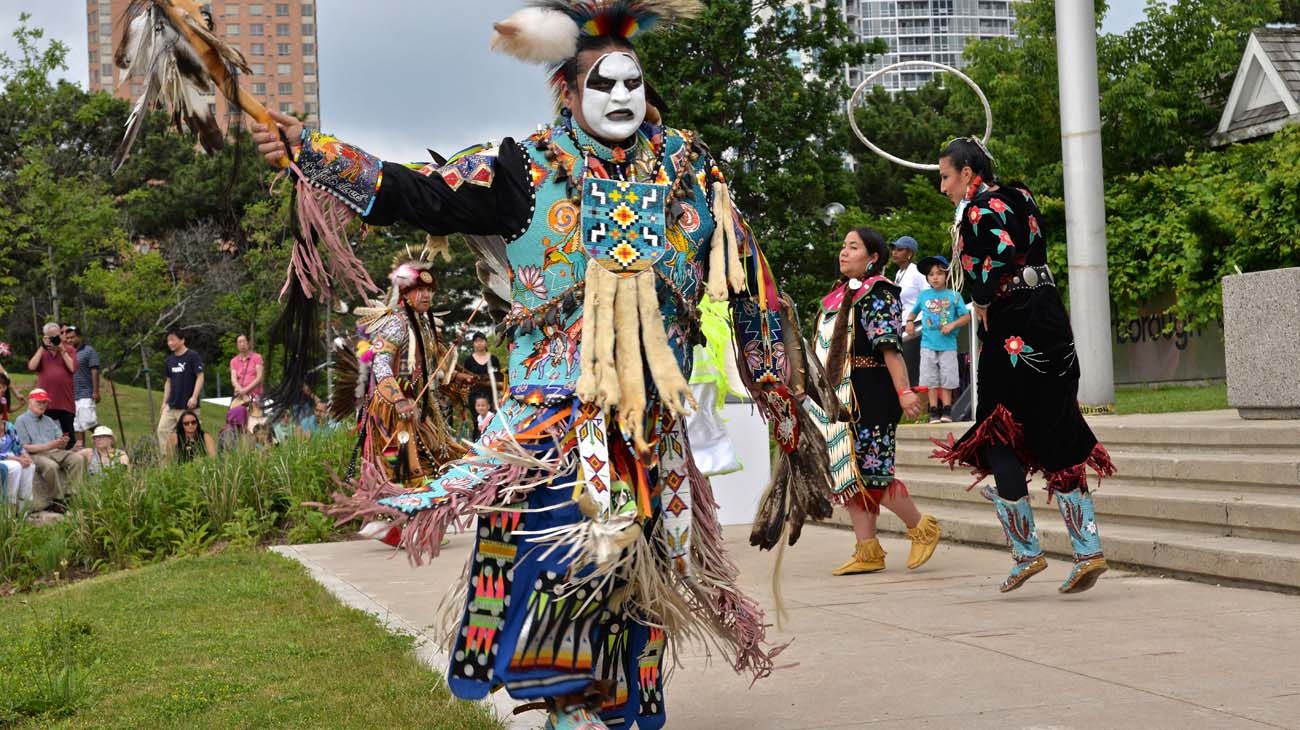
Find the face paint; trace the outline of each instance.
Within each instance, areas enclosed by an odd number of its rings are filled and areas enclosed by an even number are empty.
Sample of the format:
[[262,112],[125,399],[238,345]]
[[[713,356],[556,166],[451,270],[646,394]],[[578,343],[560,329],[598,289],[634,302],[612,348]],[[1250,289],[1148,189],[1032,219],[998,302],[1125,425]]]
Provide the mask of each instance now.
[[599,139],[609,142],[618,142],[633,136],[644,120],[646,113],[646,98],[641,69],[636,59],[626,52],[613,52],[600,57],[591,67],[584,82],[584,90],[582,100],[582,112],[589,132]]

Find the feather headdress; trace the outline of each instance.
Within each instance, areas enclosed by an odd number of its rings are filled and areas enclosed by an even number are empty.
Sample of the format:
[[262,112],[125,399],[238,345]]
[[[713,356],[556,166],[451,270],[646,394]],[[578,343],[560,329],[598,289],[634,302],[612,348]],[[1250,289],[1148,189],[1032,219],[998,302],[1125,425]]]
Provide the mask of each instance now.
[[491,48],[531,63],[545,64],[557,67],[577,55],[583,45],[599,39],[608,38],[630,42],[639,35],[654,30],[667,28],[679,20],[693,18],[702,10],[702,3],[698,0],[537,0],[494,26]]

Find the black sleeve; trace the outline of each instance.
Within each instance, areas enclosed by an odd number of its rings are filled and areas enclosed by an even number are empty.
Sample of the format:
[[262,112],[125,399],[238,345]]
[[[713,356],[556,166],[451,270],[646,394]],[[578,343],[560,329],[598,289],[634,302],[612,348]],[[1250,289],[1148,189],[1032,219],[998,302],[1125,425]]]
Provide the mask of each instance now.
[[496,155],[470,154],[426,175],[402,165],[389,162],[383,163],[382,180],[372,207],[364,219],[366,223],[383,226],[402,221],[411,223],[434,235],[465,233],[481,235],[501,235],[510,241],[522,234],[531,220],[533,195],[528,159],[517,143],[507,138]]

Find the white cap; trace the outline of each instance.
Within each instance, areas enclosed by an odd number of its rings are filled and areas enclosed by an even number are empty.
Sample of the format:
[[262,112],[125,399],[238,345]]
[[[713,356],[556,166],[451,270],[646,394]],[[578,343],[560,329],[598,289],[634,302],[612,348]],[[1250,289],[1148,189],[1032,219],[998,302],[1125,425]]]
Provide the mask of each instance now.
[[113,437],[114,435],[112,429],[104,425],[100,425],[93,430],[92,434],[92,438],[96,438],[102,436],[106,436]]

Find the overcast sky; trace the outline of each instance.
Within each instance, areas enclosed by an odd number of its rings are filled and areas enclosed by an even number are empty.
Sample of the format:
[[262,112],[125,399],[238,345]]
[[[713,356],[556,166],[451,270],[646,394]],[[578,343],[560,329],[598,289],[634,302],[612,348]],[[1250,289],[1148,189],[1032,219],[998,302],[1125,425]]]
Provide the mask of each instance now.
[[[543,70],[488,51],[492,22],[504,18],[523,4],[520,0],[433,0],[418,3],[407,0],[317,0],[322,124],[328,131],[383,158],[404,161],[428,160],[427,147],[447,155],[472,144],[531,133],[538,123],[551,119],[551,104]],[[67,78],[84,86],[87,82],[86,0],[0,0],[0,51],[12,55],[17,47],[10,34],[21,12],[31,13],[33,25],[46,29],[47,36],[61,40],[70,48]],[[1120,33],[1141,18],[1145,0],[1111,0],[1111,12],[1103,29]]]

